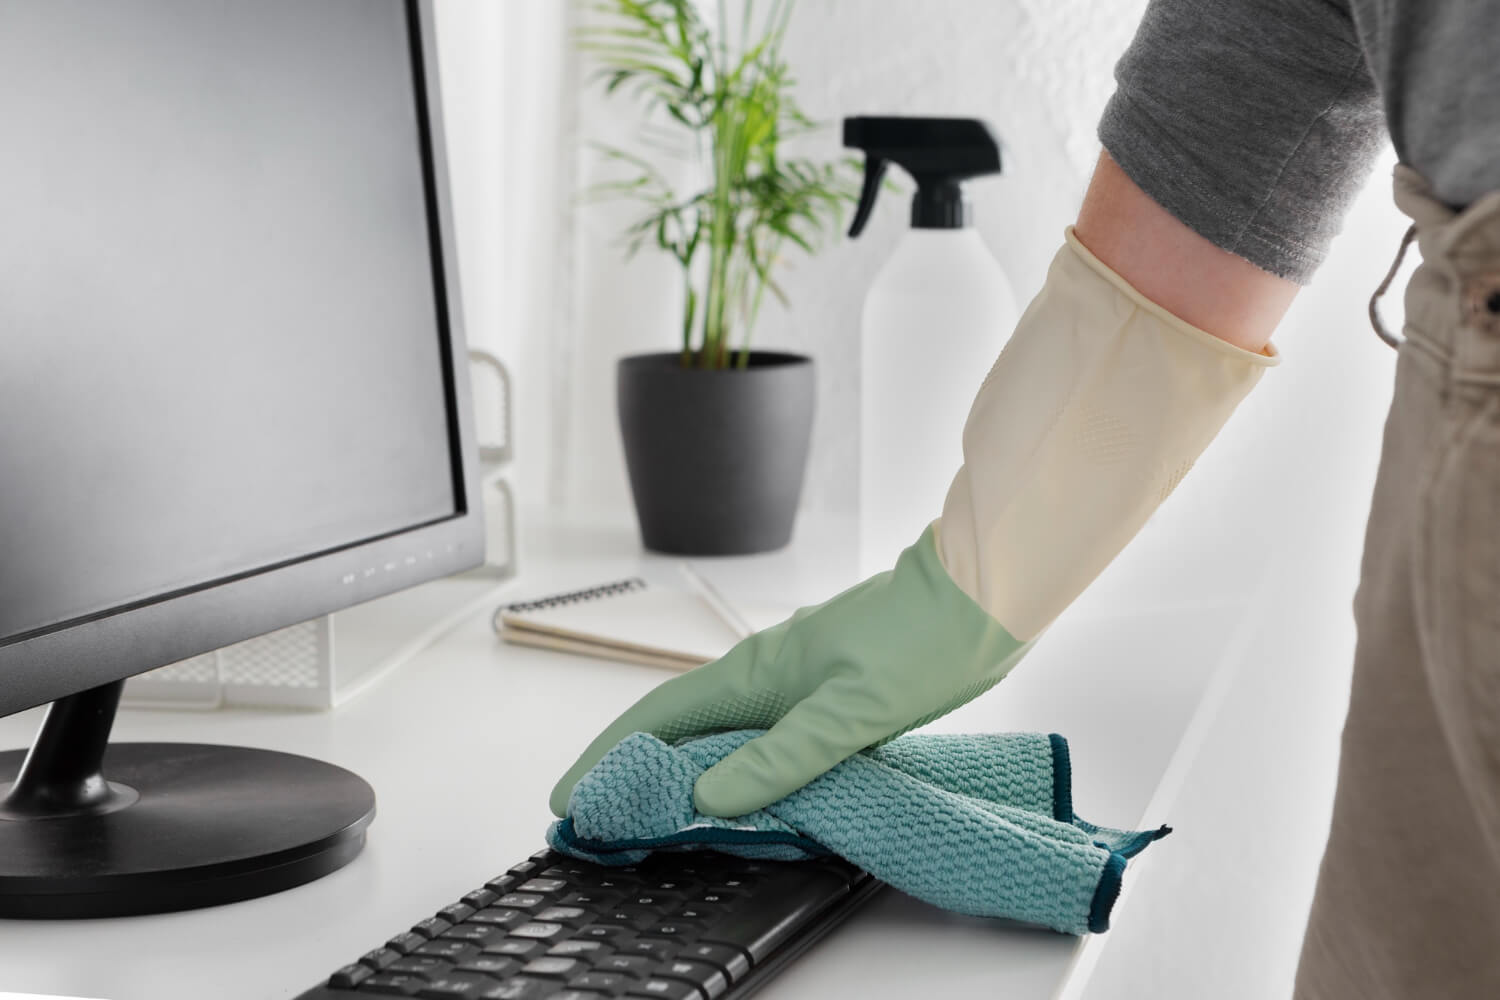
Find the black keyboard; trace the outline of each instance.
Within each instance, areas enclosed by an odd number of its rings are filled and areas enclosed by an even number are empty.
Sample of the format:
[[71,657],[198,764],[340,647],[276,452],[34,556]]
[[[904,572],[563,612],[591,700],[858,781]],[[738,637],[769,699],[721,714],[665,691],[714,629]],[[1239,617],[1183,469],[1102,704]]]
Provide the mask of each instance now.
[[617,997],[698,1000],[747,997],[883,886],[878,880],[836,857],[802,862],[753,862],[711,852],[657,855],[634,867],[604,867],[543,850],[333,973],[325,983],[300,995],[299,1000],[359,1000],[363,997],[398,996],[451,1000],[600,1000]]

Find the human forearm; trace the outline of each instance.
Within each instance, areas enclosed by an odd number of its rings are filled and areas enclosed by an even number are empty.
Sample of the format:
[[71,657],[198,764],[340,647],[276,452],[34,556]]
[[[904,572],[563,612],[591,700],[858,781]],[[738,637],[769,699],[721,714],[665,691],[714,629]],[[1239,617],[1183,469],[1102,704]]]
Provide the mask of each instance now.
[[1300,286],[1293,281],[1276,276],[1220,248],[1185,225],[1145,194],[1105,152],[1101,153],[1074,229],[1079,240],[1099,259],[1144,296],[1182,320],[1248,351],[1263,350]]

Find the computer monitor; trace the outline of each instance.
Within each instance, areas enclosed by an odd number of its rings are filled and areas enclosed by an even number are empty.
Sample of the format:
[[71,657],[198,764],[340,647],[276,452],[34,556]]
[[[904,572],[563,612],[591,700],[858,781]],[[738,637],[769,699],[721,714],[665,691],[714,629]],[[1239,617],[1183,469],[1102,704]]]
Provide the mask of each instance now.
[[375,807],[372,789],[349,771],[303,757],[245,748],[107,740],[124,678],[481,563],[482,520],[470,473],[473,444],[438,99],[431,0],[0,0],[0,617],[0,716],[52,702],[32,749],[0,755],[0,917],[113,916],[214,904],[288,888],[336,869],[358,854]]

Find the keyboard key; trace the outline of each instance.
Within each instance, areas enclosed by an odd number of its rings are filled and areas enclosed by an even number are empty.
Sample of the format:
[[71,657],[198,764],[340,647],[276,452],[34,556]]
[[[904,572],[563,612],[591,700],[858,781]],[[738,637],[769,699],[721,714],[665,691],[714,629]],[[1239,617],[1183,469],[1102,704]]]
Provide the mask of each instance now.
[[550,955],[535,959],[525,965],[521,971],[523,975],[557,977],[565,978],[584,972],[588,968],[583,961],[575,958]]
[[654,891],[627,897],[623,905],[631,905],[645,907],[660,912],[671,906],[679,905],[684,899],[680,894]]
[[437,940],[455,940],[472,942],[482,946],[492,940],[496,940],[504,936],[505,932],[503,928],[493,926],[480,923],[470,923],[457,925],[442,933]]
[[495,903],[498,898],[497,893],[487,888],[482,888],[473,891],[462,897],[461,901],[476,910],[481,910]]
[[595,970],[600,972],[617,973],[633,978],[641,978],[647,976],[658,964],[656,960],[650,957],[633,955],[616,954],[601,958],[594,963]]
[[653,909],[624,904],[599,913],[598,918],[601,922],[633,929],[652,923],[658,922],[660,915]]
[[545,901],[545,895],[532,893],[522,893],[518,892],[506,894],[496,901],[496,906],[517,909],[532,909],[537,907]]
[[532,878],[518,886],[518,891],[525,893],[536,893],[545,894],[554,892],[564,888],[568,884],[561,879],[539,878]]
[[541,877],[555,878],[570,881],[581,878],[587,878],[598,872],[598,868],[592,868],[579,863],[568,863],[550,866],[538,873]]
[[539,870],[542,866],[535,861],[529,860],[518,863],[508,870],[507,874],[521,876],[528,875]]
[[568,984],[570,988],[584,990],[593,990],[609,996],[614,996],[635,985],[635,979],[624,974],[595,971],[590,971],[573,978]]
[[754,962],[762,961],[769,953],[786,940],[814,914],[849,892],[848,886],[841,878],[827,871],[788,871],[781,877],[768,884],[764,893],[749,901],[749,905],[731,911],[703,937],[703,943],[716,943],[734,946],[748,952]]
[[657,974],[662,977],[677,978],[688,981],[699,987],[710,999],[719,996],[728,989],[729,983],[724,973],[716,966],[701,962],[677,959],[658,969]]
[[738,898],[738,894],[732,893],[722,890],[706,890],[692,897],[691,902],[713,905],[726,905],[731,904]]
[[700,924],[706,924],[714,922],[721,918],[726,911],[725,907],[708,904],[689,904],[674,911],[668,915],[668,919],[678,921]]
[[499,928],[511,928],[526,922],[531,919],[530,915],[524,911],[500,907],[490,907],[477,912],[467,920],[467,926],[481,925]]
[[540,1000],[553,997],[557,991],[558,984],[554,981],[530,978],[516,977],[491,986],[477,995],[482,1000]]
[[622,900],[621,893],[590,888],[586,888],[580,891],[571,892],[558,900],[558,905],[571,906],[582,906],[597,910],[613,906]]
[[449,939],[439,939],[427,942],[418,948],[412,955],[442,958],[455,963],[465,961],[480,953],[480,946],[464,941]]
[[540,863],[550,863],[559,858],[559,855],[550,848],[541,848],[530,856],[530,860]]
[[633,939],[634,935],[633,929],[629,927],[615,924],[603,923],[594,923],[581,928],[575,935],[575,939],[611,942]]
[[651,884],[654,890],[663,893],[683,894],[702,889],[701,884],[696,880],[679,876],[651,879]]
[[490,976],[494,978],[503,978],[512,974],[520,968],[521,962],[515,958],[492,954],[482,954],[457,966],[455,971],[478,973]]
[[402,957],[401,953],[389,948],[381,948],[372,951],[361,957],[360,962],[375,971],[382,971]]
[[621,943],[619,950],[620,954],[643,956],[657,962],[665,962],[674,957],[680,949],[679,944],[658,939],[641,939]]
[[681,950],[679,958],[711,963],[725,972],[732,983],[737,983],[747,975],[750,969],[750,964],[746,955],[737,948],[715,944],[692,944]]
[[449,960],[431,956],[414,955],[404,957],[390,966],[388,971],[408,973],[420,976],[426,980],[444,974],[453,970],[453,963]]
[[494,985],[494,980],[489,977],[470,973],[459,973],[455,972],[432,980],[418,990],[416,995],[424,1000],[454,1000],[477,997]]
[[643,936],[664,937],[682,940],[693,940],[704,930],[702,925],[686,921],[668,920],[644,926],[640,931]]
[[510,938],[488,944],[484,947],[483,954],[507,957],[525,960],[542,952],[546,947],[543,943],[536,941]]
[[438,912],[438,916],[449,921],[454,924],[458,924],[469,918],[478,909],[465,903],[453,903]]
[[590,990],[569,988],[548,996],[548,1000],[609,1000],[612,994]]
[[568,926],[577,927],[592,920],[592,916],[583,909],[578,907],[562,906],[552,906],[538,912],[535,916],[537,921],[560,923]]
[[567,880],[575,886],[611,890],[623,890],[636,887],[633,883],[627,884],[626,877],[619,874],[617,869],[599,869],[582,872]]
[[403,996],[414,996],[419,988],[427,984],[422,978],[409,973],[374,973],[360,985],[359,990],[363,993],[374,993]]
[[373,969],[361,964],[351,964],[340,969],[331,975],[328,981],[330,987],[336,989],[352,989],[371,976],[375,974]]
[[507,892],[521,881],[519,876],[507,873],[490,880],[485,884],[484,888],[498,894],[503,894]]
[[587,960],[592,960],[612,953],[613,949],[605,942],[590,940],[572,939],[555,944],[547,950],[547,955],[581,958]]
[[451,922],[440,917],[430,917],[412,926],[413,932],[429,939],[438,937],[442,932],[447,930],[453,926]]
[[673,870],[679,875],[693,877],[703,877],[708,875],[719,876],[728,869],[732,859],[724,854],[700,852],[692,855],[682,855],[673,866]]
[[408,954],[427,941],[427,937],[411,932],[406,932],[393,938],[387,942],[386,947],[403,954]]
[[512,937],[516,937],[547,941],[560,940],[565,936],[566,929],[558,924],[539,922],[529,922],[513,929],[510,933]]
[[658,998],[658,1000],[703,1000],[704,994],[694,985],[685,981],[658,977],[654,977],[635,985],[627,995],[633,998]]

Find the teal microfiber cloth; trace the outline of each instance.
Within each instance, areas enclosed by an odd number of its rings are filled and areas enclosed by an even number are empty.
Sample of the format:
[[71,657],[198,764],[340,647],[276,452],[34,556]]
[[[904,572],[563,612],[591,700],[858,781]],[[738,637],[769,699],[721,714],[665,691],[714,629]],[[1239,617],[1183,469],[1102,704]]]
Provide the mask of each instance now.
[[1089,824],[1073,813],[1068,745],[1061,735],[1033,733],[967,735],[909,734],[852,756],[798,790],[759,811],[732,818],[710,817],[694,811],[693,788],[698,775],[762,731],[741,729],[668,744],[644,732],[628,735],[577,782],[565,817],[548,828],[548,843],[568,855],[608,865],[636,864],[653,852],[710,849],[748,858],[791,861],[835,853],[897,889],[942,908],[972,915],[1009,917],[1073,934],[1106,931],[1127,860],[1171,830],[1123,831]]

